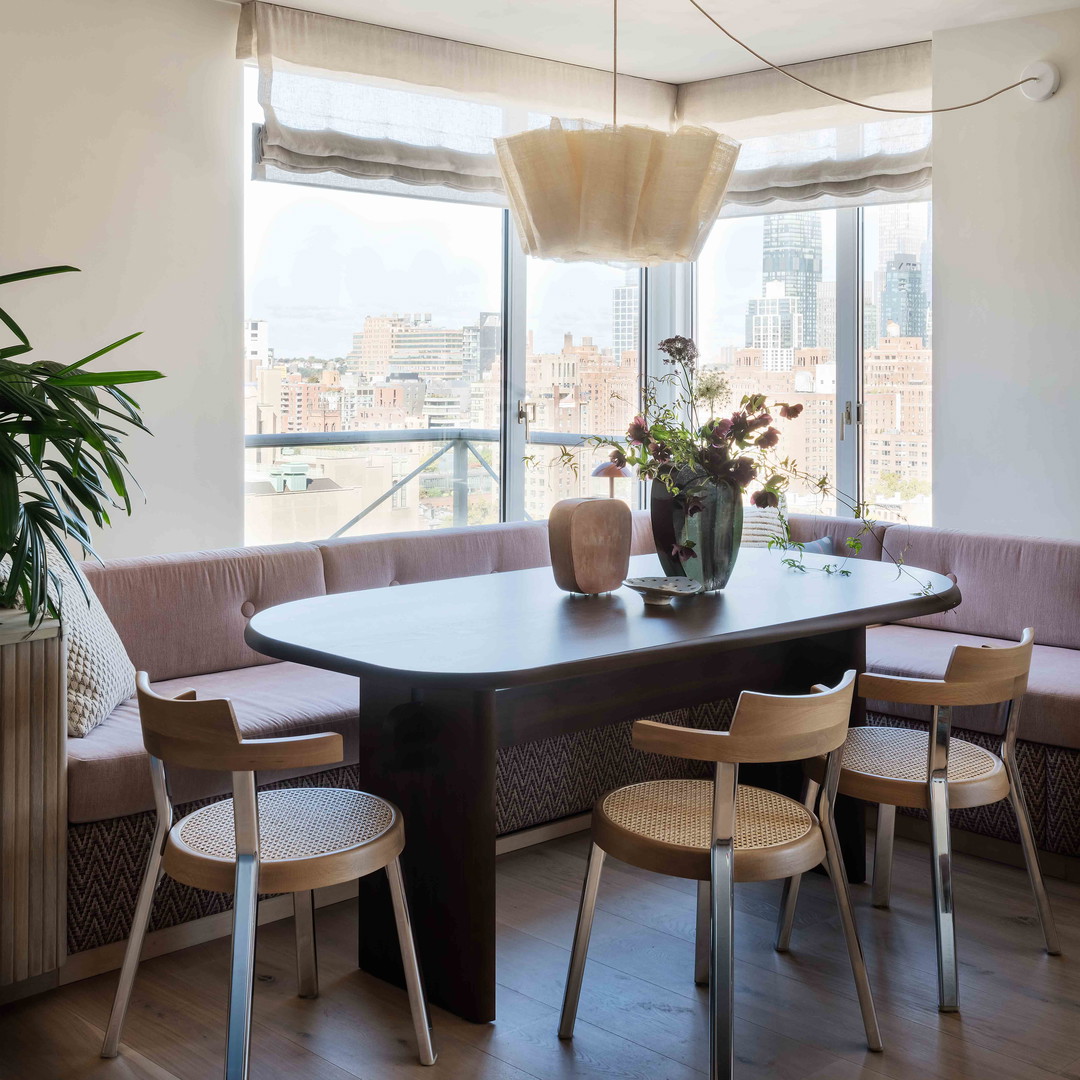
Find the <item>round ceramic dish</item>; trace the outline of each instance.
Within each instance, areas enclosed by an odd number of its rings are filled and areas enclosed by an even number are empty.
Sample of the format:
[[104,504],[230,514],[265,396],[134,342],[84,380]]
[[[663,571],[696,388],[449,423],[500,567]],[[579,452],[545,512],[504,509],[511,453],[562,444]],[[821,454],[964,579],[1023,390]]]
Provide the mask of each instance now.
[[675,597],[695,595],[703,591],[702,584],[687,577],[641,577],[624,580],[623,585],[641,595],[646,605],[657,606],[669,606]]

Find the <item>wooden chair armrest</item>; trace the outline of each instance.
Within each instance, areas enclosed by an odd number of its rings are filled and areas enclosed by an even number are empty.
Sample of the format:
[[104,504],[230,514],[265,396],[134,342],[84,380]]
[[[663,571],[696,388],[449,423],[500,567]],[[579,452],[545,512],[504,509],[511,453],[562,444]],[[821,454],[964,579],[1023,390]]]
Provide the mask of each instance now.
[[634,722],[632,730],[632,743],[635,748],[648,752],[697,760],[711,761],[724,760],[716,741],[729,738],[728,732],[722,732],[696,729],[644,720]]

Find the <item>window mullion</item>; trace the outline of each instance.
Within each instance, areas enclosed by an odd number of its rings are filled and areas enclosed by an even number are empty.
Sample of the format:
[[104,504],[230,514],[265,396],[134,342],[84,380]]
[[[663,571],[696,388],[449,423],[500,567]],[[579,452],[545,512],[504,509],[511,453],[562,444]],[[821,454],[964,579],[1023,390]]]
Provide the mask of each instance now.
[[519,521],[525,519],[525,457],[528,452],[525,437],[525,426],[518,419],[519,403],[526,399],[526,294],[527,260],[519,242],[508,210],[503,210],[503,257],[502,261],[503,327],[501,474],[500,521]]
[[[862,217],[859,207],[841,208],[835,212],[836,230],[836,474],[836,487],[852,500],[861,501],[860,441],[861,379],[863,291],[862,278]],[[849,517],[850,509],[838,500],[835,513]]]

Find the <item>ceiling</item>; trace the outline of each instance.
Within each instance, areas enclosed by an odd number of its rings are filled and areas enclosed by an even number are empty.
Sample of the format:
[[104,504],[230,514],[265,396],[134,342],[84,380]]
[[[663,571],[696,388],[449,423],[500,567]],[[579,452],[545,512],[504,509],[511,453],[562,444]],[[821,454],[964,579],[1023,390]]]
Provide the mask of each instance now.
[[[770,60],[783,64],[928,39],[937,30],[1042,13],[1073,6],[1068,0],[774,0],[736,3],[732,0],[699,0],[708,11]],[[606,69],[611,65],[611,0],[392,0],[281,0],[292,6],[516,52]],[[678,83],[761,68],[761,64],[728,40],[685,0],[620,0],[620,70],[629,74]],[[1020,74],[1002,71],[1003,79]]]

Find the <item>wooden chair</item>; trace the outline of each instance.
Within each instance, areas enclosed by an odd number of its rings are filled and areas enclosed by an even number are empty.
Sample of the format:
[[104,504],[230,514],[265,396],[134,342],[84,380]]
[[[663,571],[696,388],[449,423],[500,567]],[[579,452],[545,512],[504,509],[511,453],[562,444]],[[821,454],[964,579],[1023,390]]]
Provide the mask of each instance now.
[[[1007,797],[1011,801],[1048,953],[1059,956],[1060,945],[1042,875],[1014,750],[1022,699],[1026,690],[1034,638],[1034,629],[1026,628],[1018,646],[955,646],[942,680],[921,679],[868,673],[859,677],[859,693],[866,698],[932,706],[931,734],[908,729],[870,726],[851,729],[845,747],[838,791],[879,805],[873,876],[873,902],[876,907],[889,908],[896,807],[928,809],[931,829],[932,878],[937,938],[939,1010],[958,1010],[958,976],[949,821],[949,810],[992,804]],[[998,755],[965,740],[950,737],[952,707],[998,704],[1007,703],[1004,732]],[[791,889],[792,905],[780,939],[789,936],[798,882]],[[821,761],[810,768],[812,788],[821,777]]]
[[[633,727],[634,746],[645,751],[715,763],[714,780],[663,780],[629,785],[601,797],[594,810],[592,842],[571,955],[559,1029],[559,1038],[572,1038],[603,862],[607,853],[640,868],[699,881],[696,980],[710,983],[710,1078],[732,1077],[734,1001],[733,882],[788,878],[826,862],[837,900],[869,1047],[876,1051],[882,1048],[869,982],[858,939],[833,820],[833,806],[853,694],[855,671],[849,671],[834,689],[816,686],[810,695],[783,697],[744,692],[740,697],[729,732],[703,731],[639,720]],[[738,784],[738,763],[794,761],[825,753],[829,763],[816,814],[813,808],[773,792]]]
[[[388,876],[420,1062],[431,1066],[436,1058],[398,858],[405,842],[401,814],[390,802],[358,791],[318,788],[294,788],[256,793],[255,771],[335,764],[344,756],[341,735],[332,733],[254,740],[243,739],[228,699],[196,700],[194,690],[170,700],[152,692],[146,672],[138,673],[137,688],[144,743],[149,756],[158,819],[101,1055],[116,1057],[156,887],[162,873],[194,888],[234,894],[225,1080],[246,1080],[248,1074],[258,893],[293,893],[295,915],[299,995],[318,996],[313,890],[385,870]],[[198,809],[175,823],[167,784],[166,765],[232,772],[233,798]]]

